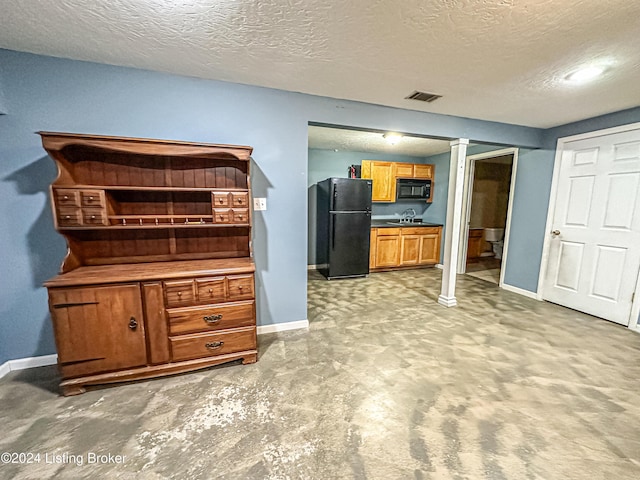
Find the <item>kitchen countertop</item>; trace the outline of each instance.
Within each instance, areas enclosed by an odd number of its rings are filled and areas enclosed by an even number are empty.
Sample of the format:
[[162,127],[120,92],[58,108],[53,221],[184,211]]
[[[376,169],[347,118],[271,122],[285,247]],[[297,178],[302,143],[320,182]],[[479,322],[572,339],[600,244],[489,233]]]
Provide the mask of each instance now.
[[442,227],[442,224],[429,223],[425,222],[407,223],[398,224],[399,220],[387,219],[383,219],[381,220],[371,220],[371,228],[402,228],[409,227],[413,228],[418,227]]

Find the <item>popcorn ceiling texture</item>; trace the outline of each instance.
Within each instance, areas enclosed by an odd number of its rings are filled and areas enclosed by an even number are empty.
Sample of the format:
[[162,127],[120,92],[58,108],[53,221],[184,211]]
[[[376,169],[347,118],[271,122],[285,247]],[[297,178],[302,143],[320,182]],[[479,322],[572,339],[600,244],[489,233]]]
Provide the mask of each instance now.
[[[568,0],[561,2],[546,0],[448,0],[437,2],[407,0],[400,2],[357,0],[347,2],[334,0],[118,0],[107,2],[80,0],[41,1],[35,0],[4,0],[0,20],[0,48],[155,70],[406,108],[539,127],[548,127],[640,105],[637,79],[640,74],[640,49],[636,48],[640,32],[640,3],[623,0]],[[568,72],[593,59],[610,61],[613,66],[601,82],[578,88],[568,86],[561,81]],[[431,105],[403,99],[416,89],[445,96]]]

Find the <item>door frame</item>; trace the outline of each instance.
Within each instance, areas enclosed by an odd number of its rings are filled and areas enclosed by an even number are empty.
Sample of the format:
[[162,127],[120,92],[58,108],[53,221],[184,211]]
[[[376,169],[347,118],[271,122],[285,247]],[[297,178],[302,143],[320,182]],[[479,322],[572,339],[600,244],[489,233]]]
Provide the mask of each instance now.
[[[588,139],[636,130],[640,130],[640,122],[587,132],[570,136],[558,138],[555,153],[552,182],[551,186],[547,216],[547,220],[545,225],[543,247],[538,280],[536,296],[538,300],[543,300],[542,295],[544,283],[549,261],[549,255],[551,243],[551,236],[548,234],[551,230],[555,213],[561,162],[566,143],[581,140]],[[640,328],[638,324],[638,318],[640,314],[640,271],[637,278],[628,326],[629,329],[640,332]]]
[[519,149],[515,147],[506,148],[467,156],[467,168],[465,174],[462,214],[463,224],[460,230],[460,236],[457,273],[462,274],[466,273],[466,259],[468,247],[468,236],[471,208],[473,188],[473,183],[475,172],[475,161],[482,160],[508,155],[513,155],[511,176],[509,190],[509,195],[505,228],[503,252],[500,272],[499,287],[504,289],[504,277],[506,268],[514,197],[516,182],[518,158]]

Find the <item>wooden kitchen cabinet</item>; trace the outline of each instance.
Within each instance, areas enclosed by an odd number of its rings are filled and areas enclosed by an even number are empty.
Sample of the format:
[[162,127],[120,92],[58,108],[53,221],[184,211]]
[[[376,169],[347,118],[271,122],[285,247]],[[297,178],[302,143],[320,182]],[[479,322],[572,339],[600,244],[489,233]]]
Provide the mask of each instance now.
[[484,229],[470,228],[468,236],[467,255],[467,261],[477,261],[478,257],[479,259],[484,249]]
[[413,178],[420,179],[429,179],[433,180],[434,176],[434,165],[430,164],[414,164]]
[[400,228],[382,228],[377,230],[376,239],[376,243],[373,247],[375,252],[375,267],[394,267],[399,265],[400,261]]
[[419,264],[421,235],[403,234],[401,235],[400,258],[400,265],[404,266],[409,265],[415,265]]
[[86,386],[147,378],[190,371],[235,360],[250,363],[257,361],[257,349],[254,279],[255,266],[252,260],[249,164],[251,147],[88,135],[41,132],[44,148],[56,162],[60,174],[50,188],[55,227],[66,238],[68,250],[59,275],[46,282],[62,378],[61,387],[65,395],[82,394]]
[[408,226],[397,228],[372,228],[371,259],[370,270],[387,270],[395,268],[425,266],[435,265],[439,262],[442,227],[412,227]]
[[372,202],[395,202],[396,193],[395,170],[395,162],[386,162],[367,160],[363,160],[361,166],[361,174],[362,178],[372,179]]
[[[434,165],[430,164],[416,164],[401,162],[386,162],[370,160],[363,160],[361,166],[361,177],[372,179],[372,202],[385,202],[387,203],[396,201],[396,183],[398,178],[430,179],[433,183],[434,173]],[[427,202],[431,202],[430,198]]]
[[414,178],[414,164],[410,163],[403,163],[399,162],[395,164],[396,169],[395,172],[395,178]]

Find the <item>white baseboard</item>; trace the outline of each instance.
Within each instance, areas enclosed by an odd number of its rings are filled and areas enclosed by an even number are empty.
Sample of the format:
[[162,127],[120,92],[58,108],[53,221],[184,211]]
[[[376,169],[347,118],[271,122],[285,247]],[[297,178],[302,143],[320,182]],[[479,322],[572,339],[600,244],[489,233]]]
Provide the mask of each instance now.
[[307,265],[307,269],[310,270],[315,270],[324,269],[328,268],[328,264],[309,264],[311,265]]
[[[57,364],[57,354],[43,356],[22,358],[8,361],[0,366],[0,379],[12,371],[45,366]],[[260,326],[257,327],[257,334],[261,334],[272,333],[291,330],[309,328],[309,322],[306,318],[305,320]]]
[[439,263],[435,265],[435,268],[442,269],[444,268],[444,265]]
[[57,364],[57,355],[55,354],[48,355],[35,357],[29,357],[7,361],[0,366],[0,378],[6,375],[10,372],[25,369]]
[[503,283],[502,288],[505,290],[515,293],[537,300],[541,300],[535,292],[530,292],[530,291],[506,284]]
[[298,329],[304,329],[309,327],[309,322],[306,318],[305,320],[290,322],[259,326],[257,328],[257,334],[262,334],[279,332]]
[[441,295],[438,298],[438,303],[446,307],[453,307],[457,305],[457,301],[455,297],[448,297]]

